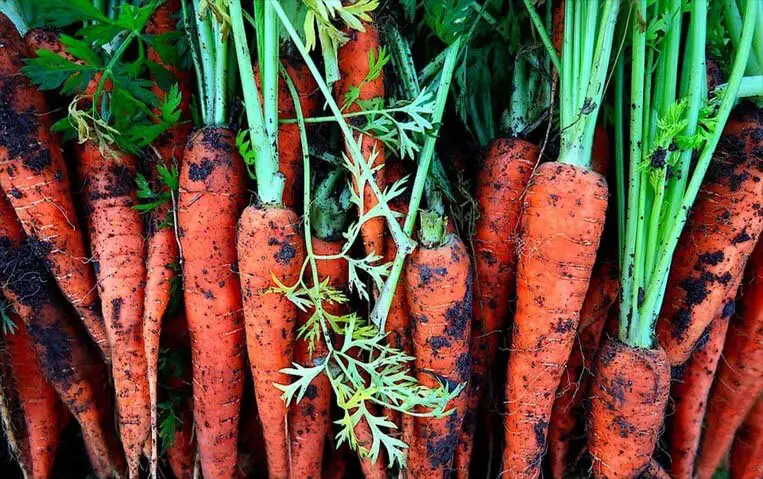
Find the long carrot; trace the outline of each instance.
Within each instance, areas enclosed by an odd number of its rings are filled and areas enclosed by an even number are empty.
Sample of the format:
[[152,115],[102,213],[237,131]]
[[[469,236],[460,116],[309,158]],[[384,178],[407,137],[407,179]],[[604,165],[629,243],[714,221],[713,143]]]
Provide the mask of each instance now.
[[541,462],[546,446],[546,437],[556,391],[572,347],[602,231],[607,202],[607,184],[601,175],[572,165],[550,162],[538,167],[526,193],[521,222],[519,264],[517,275],[517,307],[514,322],[506,385],[507,408],[504,423],[506,446],[502,460],[505,473],[518,478],[539,476]]
[[[440,244],[428,245],[422,244],[409,258],[405,271],[406,296],[412,320],[412,333],[415,355],[416,377],[422,385],[433,387],[443,382],[450,390],[469,380],[471,365],[470,345],[472,302],[472,268],[466,248],[457,236],[448,233]],[[415,428],[408,455],[408,473],[411,478],[446,477],[454,459],[458,437],[465,411],[467,396],[465,389],[449,404],[455,411],[443,418],[414,418]]]
[[551,475],[555,478],[562,478],[569,458],[571,442],[580,422],[582,403],[590,381],[590,371],[601,340],[610,309],[617,299],[619,283],[617,279],[617,272],[611,263],[600,263],[594,271],[582,308],[577,340],[574,345],[565,371],[562,375],[553,406],[548,434]]
[[99,408],[97,386],[91,382],[98,365],[83,343],[66,312],[60,307],[58,295],[52,285],[52,281],[43,265],[33,254],[33,245],[24,240],[24,235],[11,206],[4,198],[0,198],[0,282],[3,294],[26,324],[44,375],[50,382],[66,406],[80,424],[89,457],[95,472],[99,478],[108,478],[118,465],[113,463],[105,429],[107,412]]
[[760,397],[737,432],[730,452],[729,471],[731,479],[758,479],[763,476],[763,397]]
[[[334,87],[337,103],[344,106],[344,111],[348,113],[356,112],[361,109],[356,102],[345,106],[346,96],[352,88],[360,88],[358,100],[368,100],[384,97],[385,91],[383,75],[366,82],[370,67],[369,58],[371,54],[378,56],[380,43],[377,29],[374,24],[362,22],[363,31],[349,30],[345,32],[349,37],[348,41],[338,49],[338,62],[341,72],[341,77]],[[375,169],[384,165],[386,156],[384,144],[375,138],[365,135],[360,136],[360,151],[374,172],[374,177],[379,188],[383,191],[386,184],[384,168]],[[375,216],[361,225],[361,233],[365,254],[384,255],[384,218]],[[370,186],[364,183],[363,185],[354,184],[355,190],[359,193],[362,186],[363,213],[368,212],[379,203]]]
[[0,15],[0,184],[19,218],[33,248],[32,252],[43,260],[67,298],[75,307],[91,336],[108,360],[110,355],[106,332],[100,313],[96,291],[96,281],[92,266],[87,260],[85,245],[73,203],[68,172],[57,137],[49,133],[50,120],[46,117],[49,113],[43,94],[30,83],[20,71],[27,49],[10,21],[4,15]]
[[244,203],[245,186],[243,162],[234,145],[234,135],[230,130],[218,127],[205,127],[194,133],[189,140],[180,172],[178,218],[183,266],[185,310],[191,337],[195,429],[202,470],[205,479],[234,477],[237,461],[237,448],[239,413],[244,384],[244,342],[239,281],[235,270],[237,258],[234,243],[236,223]]
[[593,459],[593,472],[595,477],[608,479],[643,477],[639,475],[651,467],[651,456],[657,440],[670,387],[670,369],[665,352],[658,349],[647,349],[630,347],[616,340],[608,338],[603,343],[595,364],[595,379],[592,383],[589,434],[589,449]]
[[755,206],[763,195],[763,174],[760,169],[763,138],[758,133],[763,110],[747,107],[737,109],[730,118],[704,184],[696,200],[674,256],[663,306],[657,326],[658,342],[667,352],[672,365],[682,364],[688,358],[696,343],[718,310],[729,286],[743,273],[747,258],[752,251],[763,228],[763,216]]
[[698,479],[708,479],[712,476],[732,443],[733,435],[756,400],[763,375],[763,243],[757,246],[751,258],[748,271],[752,278],[749,283],[745,282],[738,304],[740,313],[730,324],[720,363],[708,403],[704,429],[700,443],[700,452],[696,463],[695,474]]

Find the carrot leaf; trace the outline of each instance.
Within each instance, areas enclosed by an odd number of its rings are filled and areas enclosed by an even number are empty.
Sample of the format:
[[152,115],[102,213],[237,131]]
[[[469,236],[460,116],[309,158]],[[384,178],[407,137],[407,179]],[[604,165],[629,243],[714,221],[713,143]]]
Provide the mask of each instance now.
[[14,334],[18,328],[13,319],[9,313],[10,308],[10,304],[4,301],[0,303],[0,329],[4,335]]

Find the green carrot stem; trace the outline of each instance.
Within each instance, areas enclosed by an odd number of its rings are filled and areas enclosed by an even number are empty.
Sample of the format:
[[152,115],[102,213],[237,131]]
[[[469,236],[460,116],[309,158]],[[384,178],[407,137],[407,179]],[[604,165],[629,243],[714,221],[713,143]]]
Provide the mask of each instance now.
[[16,0],[0,0],[0,12],[8,17],[22,36],[29,30],[28,22],[29,18],[26,16]]
[[625,127],[624,118],[624,108],[623,108],[624,96],[625,58],[620,58],[616,64],[615,75],[614,110],[615,155],[616,187],[618,243],[618,263],[622,268],[625,248],[625,206],[626,202],[625,183],[625,148],[624,131]]
[[436,212],[427,210],[421,212],[420,221],[420,239],[423,246],[429,248],[435,247],[443,243],[442,242],[446,231],[446,224],[447,220],[440,214]]
[[532,0],[524,0],[525,6],[536,29],[557,72],[561,72],[562,69],[560,60],[558,54],[538,13],[531,1]]

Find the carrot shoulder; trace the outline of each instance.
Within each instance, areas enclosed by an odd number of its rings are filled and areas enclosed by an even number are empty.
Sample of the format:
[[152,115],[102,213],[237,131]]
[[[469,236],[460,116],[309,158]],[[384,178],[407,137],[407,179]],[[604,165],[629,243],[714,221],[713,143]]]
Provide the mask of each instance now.
[[538,166],[525,196],[520,227],[520,247],[517,277],[517,302],[507,374],[506,393],[507,402],[504,423],[506,445],[503,458],[504,472],[513,478],[534,478],[539,476],[541,463],[546,446],[546,437],[556,391],[572,347],[603,227],[607,200],[606,182],[601,175],[582,168],[551,161]]
[[737,432],[730,453],[730,479],[755,479],[763,476],[763,396],[761,396]]
[[243,162],[234,145],[234,135],[230,130],[216,127],[206,127],[192,134],[185,152],[180,174],[178,217],[183,264],[185,309],[191,341],[195,429],[203,476],[208,479],[234,477],[238,458],[237,446],[240,405],[244,384],[244,343],[241,294],[236,269],[237,259],[234,241],[237,221],[244,204],[245,187]]

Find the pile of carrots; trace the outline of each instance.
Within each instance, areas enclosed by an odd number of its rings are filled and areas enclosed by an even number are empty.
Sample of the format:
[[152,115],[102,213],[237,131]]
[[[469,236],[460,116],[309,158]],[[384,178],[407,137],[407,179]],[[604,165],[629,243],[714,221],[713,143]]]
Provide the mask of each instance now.
[[0,478],[245,478],[586,478],[763,479],[763,193],[763,5],[755,0],[483,0],[38,0],[0,1]]

